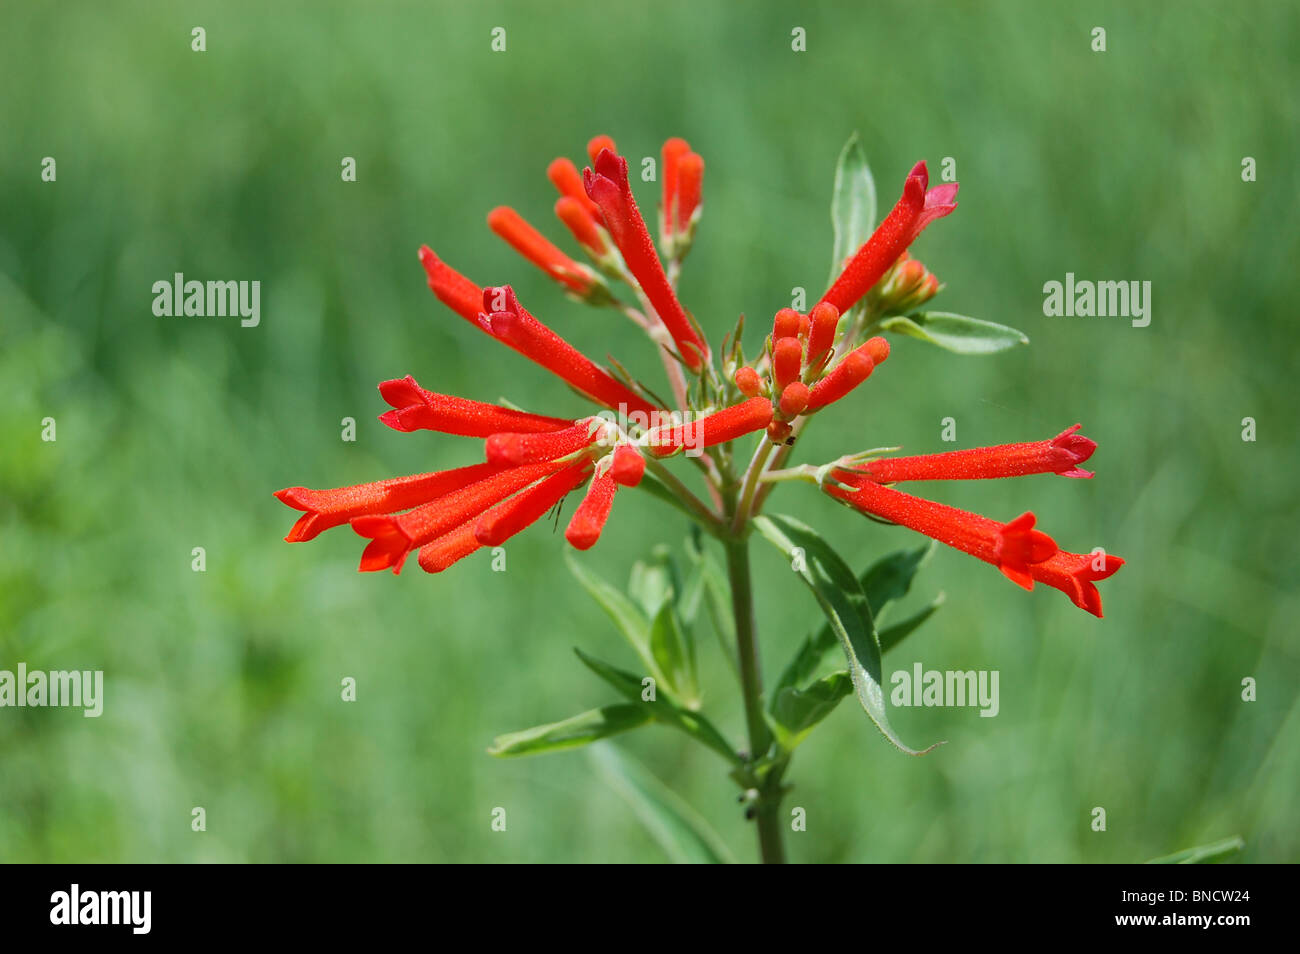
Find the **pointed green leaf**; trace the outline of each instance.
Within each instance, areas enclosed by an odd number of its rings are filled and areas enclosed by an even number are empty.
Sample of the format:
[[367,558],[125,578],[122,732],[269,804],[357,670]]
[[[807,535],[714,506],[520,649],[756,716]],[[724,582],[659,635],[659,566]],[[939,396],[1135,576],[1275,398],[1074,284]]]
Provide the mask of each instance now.
[[733,863],[734,859],[723,841],[699,814],[640,764],[611,745],[601,744],[589,749],[589,756],[599,773],[629,804],[651,836],[674,863]]
[[662,680],[662,673],[658,670],[649,647],[650,621],[646,614],[630,599],[617,589],[587,569],[570,554],[566,552],[566,560],[573,575],[605,611],[632,647],[649,673],[658,680]]
[[679,620],[674,603],[668,599],[662,604],[651,625],[650,636],[650,650],[669,690],[689,709],[696,710],[700,704],[696,655],[694,646],[686,634]]
[[[854,690],[865,711],[885,737],[903,752],[914,755],[923,755],[941,742],[919,751],[906,746],[892,729],[888,719],[882,684],[881,654],[868,603],[859,581],[840,557],[814,530],[788,516],[766,514],[755,519],[754,524],[761,534],[784,553],[805,583],[809,586],[822,609],[845,654]],[[794,559],[797,550],[801,559]]]
[[575,648],[575,652],[581,661],[631,702],[644,708],[656,720],[680,729],[720,754],[733,764],[741,764],[734,749],[714,726],[701,714],[691,711],[679,703],[661,680],[656,679],[651,699],[645,697],[651,694],[640,676],[620,669],[593,657]]
[[802,742],[815,726],[833,711],[840,701],[854,690],[848,672],[840,671],[814,682],[805,689],[786,687],[777,693],[770,708],[770,723],[782,748],[789,752]]
[[895,647],[930,617],[945,602],[945,595],[941,592],[929,605],[913,615],[897,623],[879,630],[878,635],[882,653],[886,652]]
[[1150,860],[1146,864],[1191,864],[1216,863],[1244,848],[1244,840],[1239,836],[1233,836],[1221,841],[1188,849]]
[[652,716],[645,708],[629,703],[618,703],[591,710],[562,721],[496,737],[488,753],[498,757],[514,757],[562,750],[580,746],[639,727],[651,721]]
[[664,602],[680,592],[681,586],[678,569],[668,547],[662,544],[655,547],[648,559],[637,561],[633,566],[628,587],[628,594],[641,606],[647,617],[653,619]]
[[735,622],[730,603],[730,589],[725,573],[710,553],[703,548],[699,539],[688,538],[687,551],[700,577],[705,601],[714,630],[724,657],[734,672],[739,672],[734,649],[736,642]]
[[846,143],[838,158],[833,185],[831,215],[833,230],[833,250],[831,272],[831,282],[838,277],[845,260],[867,241],[876,225],[877,201],[874,180],[856,131]]
[[955,353],[967,355],[991,354],[1029,343],[1029,338],[1017,329],[987,321],[947,312],[923,312],[906,317],[900,316],[888,317],[879,322],[879,327],[886,331],[904,334],[933,344]]

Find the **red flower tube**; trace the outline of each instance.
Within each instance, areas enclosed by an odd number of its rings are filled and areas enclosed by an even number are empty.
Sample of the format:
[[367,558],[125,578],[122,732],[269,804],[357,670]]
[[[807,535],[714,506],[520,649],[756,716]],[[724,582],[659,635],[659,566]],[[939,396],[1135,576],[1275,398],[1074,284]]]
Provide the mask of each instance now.
[[359,568],[362,572],[391,568],[398,574],[411,550],[432,542],[490,507],[557,469],[560,465],[548,462],[505,470],[397,516],[361,516],[351,519],[351,526],[358,534],[371,540],[364,550]]
[[297,521],[285,539],[289,542],[301,542],[311,540],[325,530],[348,523],[352,517],[373,514],[391,513],[417,506],[499,472],[504,468],[491,462],[456,469],[387,479],[370,483],[332,489],[315,490],[302,487],[285,488],[275,493],[276,498],[290,507],[305,512]]
[[602,235],[602,230],[597,222],[579,203],[577,199],[569,196],[563,196],[555,203],[555,213],[570,231],[576,241],[598,259],[605,257],[609,250]]
[[808,412],[816,411],[844,397],[870,376],[877,364],[882,362],[888,357],[889,347],[884,338],[876,337],[869,340],[845,356],[828,374],[815,384],[811,391],[807,407]]
[[589,462],[584,461],[576,466],[570,466],[553,474],[534,486],[495,506],[478,518],[473,527],[473,536],[480,545],[498,546],[540,519],[566,495],[581,483],[591,471]]
[[702,179],[704,171],[704,161],[698,154],[691,152],[682,157],[678,165],[677,202],[677,231],[683,233],[689,232],[694,216],[701,205],[702,191]]
[[564,157],[555,159],[548,167],[546,174],[561,196],[573,199],[593,222],[599,222],[600,209],[586,194],[581,175],[572,161]]
[[958,184],[954,183],[939,186],[927,192],[928,174],[924,161],[917,163],[906,180],[902,197],[869,239],[854,255],[822,300],[834,305],[842,314],[855,304],[878,281],[930,222],[954,211]]
[[485,443],[486,459],[491,464],[513,466],[555,459],[572,454],[592,445],[603,431],[604,425],[598,420],[584,419],[563,430],[541,433],[499,433],[489,436]]
[[774,342],[772,350],[772,368],[777,392],[783,391],[786,386],[799,378],[803,359],[803,344],[797,337],[782,337]]
[[485,403],[429,391],[419,386],[413,377],[409,375],[404,378],[382,382],[379,386],[380,394],[393,409],[380,416],[379,420],[396,430],[406,432],[422,429],[467,437],[488,437],[496,433],[511,431],[532,433],[559,430],[574,425],[572,420],[542,416]]
[[571,258],[547,239],[513,209],[506,206],[500,206],[490,212],[487,219],[490,228],[527,260],[567,287],[575,294],[581,297],[589,293],[596,279],[591,271]]
[[635,278],[676,344],[682,358],[692,370],[698,371],[709,353],[707,345],[696,332],[668,280],[630,188],[626,160],[604,149],[595,161],[595,168],[584,169],[584,182],[588,196],[600,206],[605,223],[629,270]]
[[607,472],[594,478],[589,485],[585,497],[576,510],[566,530],[565,537],[570,544],[580,550],[590,549],[598,540],[612,508],[613,501],[618,484],[610,473]]
[[[615,379],[522,307],[510,286],[484,289],[483,312],[480,321],[491,334],[521,354],[550,371],[599,404],[617,410],[621,407],[630,413],[636,410],[648,415],[658,414],[658,409]],[[517,428],[499,428],[498,430],[524,430]]]
[[661,234],[666,240],[677,232],[682,230],[679,224],[683,219],[678,214],[678,168],[681,158],[691,152],[690,145],[683,139],[674,137],[665,141],[661,150],[660,174],[662,182],[661,219]]
[[426,273],[429,286],[439,300],[468,321],[477,325],[483,292],[479,286],[447,265],[427,246],[421,246],[419,253],[421,263]]
[[419,567],[429,573],[439,573],[480,549],[481,547],[474,534],[475,521],[471,519],[453,530],[421,547],[418,554]]
[[862,465],[860,479],[870,479],[884,484],[902,481],[1000,478],[1045,473],[1054,473],[1065,477],[1090,478],[1094,474],[1077,466],[1092,456],[1096,446],[1095,442],[1076,433],[1082,425],[1076,424],[1050,440],[975,448],[928,455],[872,460]]
[[772,420],[772,404],[766,397],[754,397],[686,424],[667,428],[657,428],[650,431],[647,448],[654,457],[666,457],[684,448],[699,449],[728,441],[766,427]]
[[855,490],[828,484],[824,486],[826,492],[856,509],[900,524],[994,565],[1009,579],[1028,590],[1033,588],[1032,566],[1048,559],[1058,551],[1051,537],[1034,528],[1035,516],[1028,512],[1005,524],[962,510],[912,496],[868,481]]
[[810,313],[810,331],[808,343],[807,365],[814,368],[818,363],[832,348],[840,314],[837,308],[828,302],[822,302],[815,306]]

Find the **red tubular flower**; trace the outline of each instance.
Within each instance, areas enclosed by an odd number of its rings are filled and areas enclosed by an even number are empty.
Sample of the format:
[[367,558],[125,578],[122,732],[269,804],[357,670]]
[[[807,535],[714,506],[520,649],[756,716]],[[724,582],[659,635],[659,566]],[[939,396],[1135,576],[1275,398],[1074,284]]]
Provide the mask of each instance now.
[[870,376],[875,366],[887,358],[889,351],[888,343],[883,338],[877,337],[869,340],[848,354],[823,378],[815,384],[811,391],[807,407],[808,412],[816,411],[844,397]]
[[595,275],[589,269],[575,261],[548,240],[512,208],[501,205],[490,212],[487,219],[490,228],[526,259],[581,297],[589,293],[595,281]]
[[[510,286],[485,289],[480,323],[494,336],[521,354],[555,374],[573,387],[599,404],[617,410],[622,406],[627,412],[638,411],[648,415],[656,414],[658,409],[615,379],[532,315],[520,304]],[[499,428],[496,430],[527,430],[520,428]]]
[[698,154],[691,152],[682,157],[678,165],[677,202],[677,221],[676,230],[683,233],[689,232],[693,218],[701,204],[704,161]]
[[1097,446],[1095,442],[1076,433],[1082,425],[1076,424],[1050,440],[968,449],[936,454],[873,460],[862,465],[863,477],[882,483],[892,483],[901,481],[1000,478],[1045,473],[1054,473],[1065,477],[1090,478],[1094,474],[1077,466],[1092,456]]
[[559,430],[574,425],[572,420],[542,416],[485,403],[429,391],[419,386],[413,377],[409,375],[404,378],[386,381],[379,385],[381,396],[394,409],[380,416],[379,420],[395,430],[406,432],[422,429],[467,437],[487,437],[496,433],[511,431],[534,433]]
[[580,550],[590,549],[598,540],[611,510],[613,501],[618,484],[610,473],[607,472],[594,478],[589,485],[585,497],[575,512],[566,530],[565,537],[570,544]]
[[617,150],[613,139],[606,135],[599,135],[590,139],[587,145],[587,152],[592,163],[595,164],[601,152],[608,151],[612,154],[616,154]]
[[685,216],[678,214],[678,176],[679,161],[691,151],[688,143],[683,139],[674,137],[666,140],[662,147],[661,154],[660,176],[662,180],[661,223],[661,234],[666,240],[675,233],[683,230],[681,223],[685,221]]
[[557,469],[560,465],[549,462],[507,469],[397,516],[357,516],[350,521],[357,534],[372,540],[364,549],[359,568],[362,572],[391,568],[398,574],[410,551],[432,542],[490,507]]
[[375,482],[333,489],[315,490],[302,487],[285,488],[275,493],[276,498],[295,510],[305,511],[285,538],[287,542],[301,542],[311,540],[325,530],[348,523],[352,517],[395,512],[417,506],[499,472],[504,468],[496,464],[484,463],[452,470],[392,478]]
[[1034,529],[1035,518],[1032,513],[1026,513],[1005,524],[971,513],[916,497],[868,481],[856,490],[827,484],[824,488],[830,495],[848,503],[854,508],[905,526],[994,565],[1009,579],[1027,589],[1032,589],[1034,580],[1031,568],[1057,554],[1057,546],[1050,536]]
[[840,315],[838,309],[828,302],[822,302],[815,306],[810,313],[810,327],[807,363],[810,367],[815,367],[832,348]]
[[782,337],[774,342],[772,353],[772,367],[777,391],[781,391],[790,383],[799,378],[803,357],[803,343],[796,337]]
[[1059,551],[1047,560],[1033,565],[1030,569],[1034,579],[1064,592],[1075,605],[1099,618],[1103,615],[1100,595],[1092,581],[1104,579],[1114,574],[1126,562],[1121,558],[1107,554],[1076,554],[1065,551]]
[[599,221],[599,207],[586,196],[581,175],[572,161],[564,157],[555,159],[548,167],[547,175],[562,197],[572,198],[594,223]]
[[621,444],[614,449],[609,474],[621,486],[634,487],[638,485],[643,477],[646,465],[645,459],[635,447],[629,444]]
[[692,370],[698,371],[709,353],[707,345],[694,329],[666,276],[652,240],[631,191],[626,160],[604,149],[595,161],[594,168],[584,169],[584,182],[588,196],[600,206],[605,223],[629,270],[635,278],[676,344],[681,357]]
[[648,446],[650,453],[656,457],[666,457],[683,448],[699,449],[728,441],[766,427],[772,420],[772,403],[765,397],[754,397],[689,423],[665,429],[657,428],[650,432]]
[[427,246],[421,246],[419,253],[421,263],[426,273],[429,286],[439,300],[468,321],[477,325],[483,292],[479,286],[447,265]]
[[928,174],[924,161],[916,164],[906,180],[902,197],[869,239],[854,255],[842,273],[821,300],[833,304],[842,314],[855,304],[884,274],[930,222],[955,210],[958,184],[954,183],[939,186],[927,192]]
[[418,554],[418,562],[421,568],[429,573],[439,573],[480,549],[481,545],[474,536],[474,520],[470,520],[444,535],[421,547]]
[[593,444],[603,429],[601,422],[584,419],[566,429],[544,433],[499,433],[489,436],[485,443],[487,463],[506,466],[515,466],[560,458],[577,452]]
[[555,203],[555,213],[570,231],[577,242],[597,258],[602,258],[607,254],[608,249],[597,222],[574,197],[563,196]]
[[565,467],[534,486],[491,508],[473,523],[472,535],[479,545],[498,546],[540,519],[566,495],[581,483],[591,471],[590,462],[584,461],[577,465]]

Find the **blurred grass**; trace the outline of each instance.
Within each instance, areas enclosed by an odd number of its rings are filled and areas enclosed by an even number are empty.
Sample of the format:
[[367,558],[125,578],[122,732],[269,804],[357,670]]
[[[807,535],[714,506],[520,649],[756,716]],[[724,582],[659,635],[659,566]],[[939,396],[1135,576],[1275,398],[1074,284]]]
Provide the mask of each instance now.
[[[949,602],[884,668],[999,669],[1002,713],[903,709],[892,716],[904,739],[952,743],[923,760],[896,755],[848,703],[800,749],[792,774],[809,829],[788,839],[798,861],[1137,861],[1240,832],[1248,862],[1300,859],[1295,807],[1300,767],[1294,478],[1296,57],[1299,19],[1293,4],[935,4],[705,4],[669,1],[643,9],[596,3],[369,4],[6,5],[0,15],[6,148],[0,151],[0,667],[105,669],[107,708],[97,721],[72,710],[0,709],[0,859],[11,861],[659,860],[659,851],[580,753],[504,763],[484,755],[493,735],[570,715],[610,698],[569,649],[631,662],[602,615],[567,577],[558,537],[540,526],[510,545],[506,574],[475,557],[443,577],[356,575],[357,537],[338,530],[305,547],[280,543],[293,517],[270,493],[283,485],[330,486],[474,461],[473,442],[383,429],[375,382],[411,372],[427,387],[566,414],[581,406],[563,387],[477,334],[428,295],[414,252],[425,241],[480,283],[512,282],[529,307],[584,349],[616,355],[655,382],[655,362],[627,324],[569,303],[483,227],[487,209],[508,202],[554,235],[545,163],[608,131],[630,156],[653,154],[667,135],[685,135],[707,159],[705,222],[683,278],[682,295],[716,340],[742,310],[760,325],[800,284],[816,296],[828,270],[830,171],[845,137],[860,130],[885,205],[916,158],[956,157],[962,205],[915,249],[948,286],[941,306],[1022,327],[1032,347],[988,359],[959,359],[907,340],[869,387],[808,431],[803,460],[886,443],[939,451],[940,419],[956,417],[960,446],[1046,437],[1079,419],[1100,445],[1096,479],[927,488],[943,501],[1006,517],[1030,508],[1067,549],[1105,546],[1129,564],[1103,587],[1107,619],[1090,619],[1050,589],[1024,595],[983,565],[943,550],[918,583],[916,601],[944,589]],[[621,742],[712,821],[740,858],[752,857],[752,836],[713,757],[658,729]],[[263,324],[153,317],[150,286],[174,274],[263,281]],[[1117,319],[1044,319],[1041,286],[1070,270],[1080,278],[1152,280],[1154,321],[1144,330]],[[815,619],[815,607],[775,557],[757,547],[765,661],[775,671]],[[653,499],[627,494],[591,563],[614,580],[658,540],[680,541],[686,529]],[[856,566],[916,540],[790,488],[772,502],[822,529]],[[704,643],[708,710],[734,734],[742,723],[724,664]],[[1108,53],[1090,52],[1089,29],[1107,27]],[[507,27],[508,52],[489,52],[491,27]],[[357,157],[359,182],[340,182],[341,157]],[[42,156],[58,159],[58,183],[39,181]],[[342,677],[358,679],[357,704],[339,701]],[[1091,807],[1107,808],[1108,832],[1089,831]],[[1242,156],[1258,159],[1258,182],[1240,182]],[[789,51],[794,25],[808,30],[808,53]],[[358,419],[356,443],[338,439],[342,416]],[[1258,702],[1240,702],[1242,677],[1258,679]],[[207,53],[190,52],[191,27],[207,29]],[[207,808],[207,833],[189,831],[194,805]],[[207,573],[190,572],[193,546],[206,547]],[[58,442],[39,440],[44,416],[57,418]],[[495,806],[508,809],[507,833],[488,827]],[[1258,442],[1240,441],[1245,416],[1258,421]]]

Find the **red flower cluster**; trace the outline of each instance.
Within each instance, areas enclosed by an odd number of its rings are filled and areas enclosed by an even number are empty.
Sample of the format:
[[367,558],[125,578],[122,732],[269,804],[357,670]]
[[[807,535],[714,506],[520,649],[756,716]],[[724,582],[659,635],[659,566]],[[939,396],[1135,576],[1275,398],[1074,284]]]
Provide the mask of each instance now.
[[[303,513],[286,539],[300,542],[347,523],[366,540],[360,570],[400,569],[413,549],[423,570],[439,572],[483,546],[499,546],[585,484],[584,496],[568,525],[565,538],[580,550],[595,545],[609,516],[618,486],[637,486],[647,466],[684,450],[690,456],[764,428],[772,444],[787,445],[800,421],[848,395],[889,357],[889,345],[879,336],[860,341],[846,314],[867,295],[867,310],[921,304],[939,290],[938,280],[906,252],[925,226],[955,209],[956,183],[930,189],[924,162],[912,168],[899,201],[810,312],[778,310],[761,358],[720,381],[706,337],[675,294],[676,269],[693,242],[702,209],[703,161],[683,139],[670,139],[662,146],[658,249],[630,189],[628,164],[607,136],[588,143],[591,165],[581,172],[566,157],[552,161],[546,174],[559,193],[554,212],[593,264],[577,263],[509,207],[497,207],[487,218],[492,230],[575,297],[592,304],[618,306],[663,349],[679,407],[667,408],[616,366],[617,375],[586,356],[523,307],[509,285],[480,287],[423,247],[419,256],[434,295],[473,326],[555,375],[604,411],[579,419],[548,417],[425,390],[410,377],[381,383],[380,394],[391,407],[379,420],[401,432],[424,430],[485,439],[485,463],[325,491],[289,487],[275,496]],[[1097,447],[1074,427],[1049,440],[915,457],[845,457],[818,472],[823,490],[858,510],[911,528],[992,564],[1026,589],[1038,581],[1062,590],[1080,607],[1101,616],[1100,599],[1093,582],[1113,574],[1124,561],[1099,551],[1084,555],[1061,551],[1029,512],[1005,524],[906,494],[889,486],[903,481],[992,478],[1044,473],[1090,478],[1080,466]],[[619,303],[607,279],[625,282],[635,291],[641,310]],[[756,454],[754,467],[767,465],[767,454]],[[699,387],[685,386],[683,367]]]

